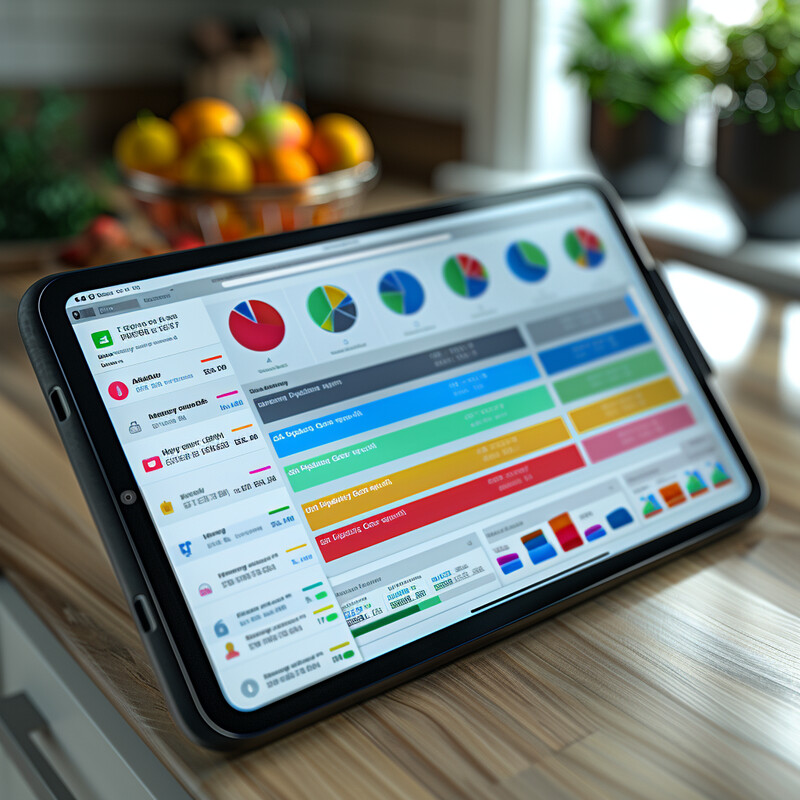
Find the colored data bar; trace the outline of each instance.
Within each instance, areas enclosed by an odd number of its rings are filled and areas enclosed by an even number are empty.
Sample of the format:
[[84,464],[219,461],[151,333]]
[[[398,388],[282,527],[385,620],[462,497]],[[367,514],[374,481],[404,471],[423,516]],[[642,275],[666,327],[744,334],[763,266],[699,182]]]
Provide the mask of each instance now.
[[329,562],[493,501],[584,467],[585,463],[576,446],[572,444],[561,449],[541,455],[467,482],[357,521],[344,527],[317,536],[316,540],[324,561]]
[[460,341],[424,352],[376,364],[349,372],[331,376],[285,390],[256,396],[255,404],[263,423],[268,424],[300,414],[305,414],[333,404],[341,404],[373,392],[386,390],[406,382],[417,380],[455,368],[463,368],[478,361],[503,355],[526,347],[518,328],[509,328],[479,337]]
[[416,604],[405,607],[399,611],[383,616],[364,625],[351,629],[351,634],[355,637],[359,637],[404,618],[441,603],[441,597],[435,596]]
[[623,328],[589,337],[539,352],[540,359],[548,374],[553,375],[632,348],[650,342],[651,338],[643,324],[638,323]]
[[539,374],[531,358],[528,356],[383,398],[281,430],[270,432],[270,438],[279,457],[284,458],[311,448],[326,445],[344,438],[360,434],[423,414],[432,412],[497,391],[507,389],[538,378]]
[[680,394],[672,379],[666,377],[661,379],[609,397],[586,406],[570,411],[569,415],[578,432],[585,432],[662,405],[680,398]]
[[584,531],[584,536],[587,542],[591,542],[596,540],[605,536],[606,532],[602,525],[596,524],[591,526]]
[[568,440],[570,435],[563,420],[558,417],[388,475],[380,477],[304,504],[303,511],[312,530],[320,529],[387,504],[397,502],[449,482],[458,480],[477,472]]
[[650,350],[554,382],[554,388],[563,403],[573,402],[590,396],[662,374],[666,371],[664,363],[656,350]]
[[606,519],[610,527],[614,530],[633,523],[634,521],[632,516],[628,509],[621,507],[614,510],[607,515]]
[[548,542],[544,532],[540,529],[521,537],[521,541],[528,553],[534,565],[537,565],[556,556],[557,554],[556,549]]
[[363,441],[353,446],[326,453],[314,458],[286,467],[286,474],[293,491],[300,491],[371,468],[379,467],[394,460],[413,455],[437,446],[451,443],[465,437],[503,425],[552,408],[555,404],[544,385],[531,389]]
[[528,332],[539,347],[544,347],[552,342],[576,336],[601,327],[607,327],[630,320],[639,314],[628,295],[597,303],[589,307],[584,307],[572,312],[562,312],[547,318],[537,320],[527,325]]
[[580,546],[584,543],[581,537],[569,514],[565,512],[548,521],[562,548],[565,552]]
[[523,564],[517,553],[510,553],[500,556],[496,559],[502,573],[506,575],[523,568]]
[[668,507],[671,508],[686,502],[687,499],[680,484],[676,482],[660,488],[659,493]]
[[592,462],[595,463],[634,449],[661,438],[694,425],[695,420],[688,406],[682,405],[618,427],[606,432],[584,439],[583,444]]

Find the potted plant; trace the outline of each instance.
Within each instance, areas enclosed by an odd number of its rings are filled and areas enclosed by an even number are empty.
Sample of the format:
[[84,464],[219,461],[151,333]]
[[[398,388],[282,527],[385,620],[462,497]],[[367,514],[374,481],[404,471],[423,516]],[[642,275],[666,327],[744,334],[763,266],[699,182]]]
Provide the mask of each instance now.
[[53,258],[65,239],[82,230],[90,220],[102,210],[102,202],[70,158],[74,149],[77,107],[75,102],[59,92],[46,91],[26,104],[19,95],[0,94],[0,268],[17,268]]
[[708,73],[716,84],[715,95],[721,106],[718,130],[716,168],[719,177],[729,190],[734,206],[750,236],[772,238],[800,238],[800,2],[796,0],[768,0],[753,24],[733,27],[726,33],[724,57],[708,66]]
[[697,95],[699,87],[697,69],[686,57],[684,49],[691,22],[686,13],[677,13],[666,29],[639,36],[634,29],[634,4],[628,0],[582,0],[578,28],[568,72],[581,77],[591,101],[590,147],[600,170],[622,196],[630,198],[654,196],[660,192],[682,160],[685,116]]

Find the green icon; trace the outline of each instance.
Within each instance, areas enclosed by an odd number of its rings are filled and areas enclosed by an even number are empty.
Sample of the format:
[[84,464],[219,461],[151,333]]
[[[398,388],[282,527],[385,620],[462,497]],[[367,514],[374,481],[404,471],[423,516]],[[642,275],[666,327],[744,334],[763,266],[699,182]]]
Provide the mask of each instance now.
[[102,349],[113,345],[113,340],[109,330],[102,330],[104,331],[95,332],[90,334],[96,349]]

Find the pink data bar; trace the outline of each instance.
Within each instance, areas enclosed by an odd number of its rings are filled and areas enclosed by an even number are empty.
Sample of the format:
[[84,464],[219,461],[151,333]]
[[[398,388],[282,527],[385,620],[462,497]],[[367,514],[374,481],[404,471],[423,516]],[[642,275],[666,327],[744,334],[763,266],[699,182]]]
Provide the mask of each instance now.
[[695,424],[695,420],[688,406],[682,405],[618,427],[610,431],[582,440],[591,461],[596,463],[641,446]]

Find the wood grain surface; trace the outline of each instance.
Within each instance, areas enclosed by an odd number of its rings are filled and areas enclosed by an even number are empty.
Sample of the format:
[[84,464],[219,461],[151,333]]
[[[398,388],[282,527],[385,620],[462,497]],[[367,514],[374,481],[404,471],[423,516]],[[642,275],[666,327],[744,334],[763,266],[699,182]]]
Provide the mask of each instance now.
[[[207,752],[190,744],[173,725],[21,344],[15,322],[17,298],[38,275],[28,271],[0,277],[0,567],[124,716],[192,794],[199,798],[528,798],[669,797],[751,798],[800,796],[800,402],[800,340],[786,358],[789,307],[774,296],[763,301],[765,310],[748,352],[720,371],[720,382],[767,477],[772,496],[766,512],[738,532],[620,586],[509,639],[257,751],[236,758]],[[721,326],[741,327],[742,320],[715,307]]]

